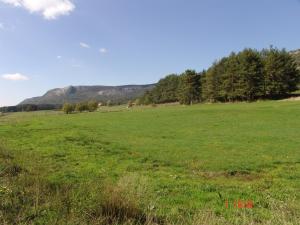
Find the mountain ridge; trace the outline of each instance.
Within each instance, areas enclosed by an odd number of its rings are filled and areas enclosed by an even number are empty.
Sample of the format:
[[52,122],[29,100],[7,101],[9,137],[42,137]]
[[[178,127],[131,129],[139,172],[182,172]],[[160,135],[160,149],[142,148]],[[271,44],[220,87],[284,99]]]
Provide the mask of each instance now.
[[76,103],[91,100],[95,100],[99,102],[103,102],[110,101],[114,103],[124,103],[130,100],[133,100],[143,95],[145,92],[154,88],[155,84],[148,84],[144,85],[128,85],[114,86],[94,85],[90,86],[86,85],[74,86],[73,85],[61,88],[55,88],[48,91],[43,95],[38,97],[29,98],[24,100],[17,105],[33,104],[37,105],[48,104],[63,104],[67,102],[70,103]]

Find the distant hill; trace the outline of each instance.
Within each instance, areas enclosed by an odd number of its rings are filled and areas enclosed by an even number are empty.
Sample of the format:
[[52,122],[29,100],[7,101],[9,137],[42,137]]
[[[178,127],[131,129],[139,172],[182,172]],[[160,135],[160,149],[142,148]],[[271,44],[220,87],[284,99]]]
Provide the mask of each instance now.
[[19,105],[32,104],[38,105],[47,104],[62,104],[66,102],[70,103],[74,103],[91,100],[95,100],[101,102],[105,102],[109,100],[114,103],[124,103],[130,100],[133,100],[143,95],[147,90],[151,90],[156,84],[150,84],[148,85],[136,85],[114,86],[70,86],[63,88],[59,88],[50,90],[44,95],[40,97],[36,97],[27,99],[21,102]]

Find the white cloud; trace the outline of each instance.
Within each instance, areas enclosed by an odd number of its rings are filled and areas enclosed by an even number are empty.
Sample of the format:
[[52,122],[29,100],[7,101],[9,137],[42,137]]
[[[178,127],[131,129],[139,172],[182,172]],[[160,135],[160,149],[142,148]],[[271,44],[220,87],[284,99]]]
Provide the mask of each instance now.
[[24,75],[19,73],[14,73],[16,74],[3,74],[2,77],[4,79],[14,81],[20,81],[29,80],[29,78],[28,77]]
[[0,22],[0,30],[3,30],[5,28],[3,23]]
[[105,48],[101,48],[100,50],[99,48],[99,52],[103,54],[107,53],[109,51]]
[[63,57],[59,55],[60,56],[57,56],[58,61],[59,60]]
[[91,47],[87,44],[83,42],[80,42],[80,46],[83,48],[89,48]]
[[60,16],[64,15],[68,15],[75,9],[75,5],[73,4],[71,0],[0,0],[2,2],[12,5],[12,6],[25,8],[27,10],[31,13],[38,13],[42,15],[46,19],[50,20],[58,18]]

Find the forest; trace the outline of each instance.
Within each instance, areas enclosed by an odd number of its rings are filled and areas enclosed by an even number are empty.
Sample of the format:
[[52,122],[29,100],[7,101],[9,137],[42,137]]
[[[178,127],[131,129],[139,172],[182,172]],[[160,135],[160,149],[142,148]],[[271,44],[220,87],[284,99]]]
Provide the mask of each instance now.
[[139,104],[155,104],[177,102],[187,105],[202,102],[218,102],[255,101],[261,99],[278,99],[287,97],[291,93],[297,90],[300,79],[300,73],[294,56],[284,49],[280,50],[276,48],[271,47],[260,51],[247,48],[240,52],[236,53],[232,53],[228,56],[217,61],[208,69],[198,73],[194,70],[187,70],[180,75],[174,74],[169,75],[159,81],[155,88],[145,93],[138,101]]

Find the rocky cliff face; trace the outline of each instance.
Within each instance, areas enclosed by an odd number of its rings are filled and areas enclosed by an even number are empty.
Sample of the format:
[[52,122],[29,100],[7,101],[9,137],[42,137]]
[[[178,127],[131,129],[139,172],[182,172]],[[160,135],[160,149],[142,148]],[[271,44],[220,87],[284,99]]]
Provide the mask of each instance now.
[[152,84],[149,85],[137,85],[115,86],[70,86],[63,88],[59,88],[48,91],[45,95],[24,100],[24,101],[19,104],[34,104],[38,105],[45,104],[62,104],[66,102],[70,103],[74,103],[91,100],[95,100],[101,102],[105,102],[109,100],[113,102],[124,103],[130,100],[134,100],[144,94],[148,90],[150,90],[156,85]]

